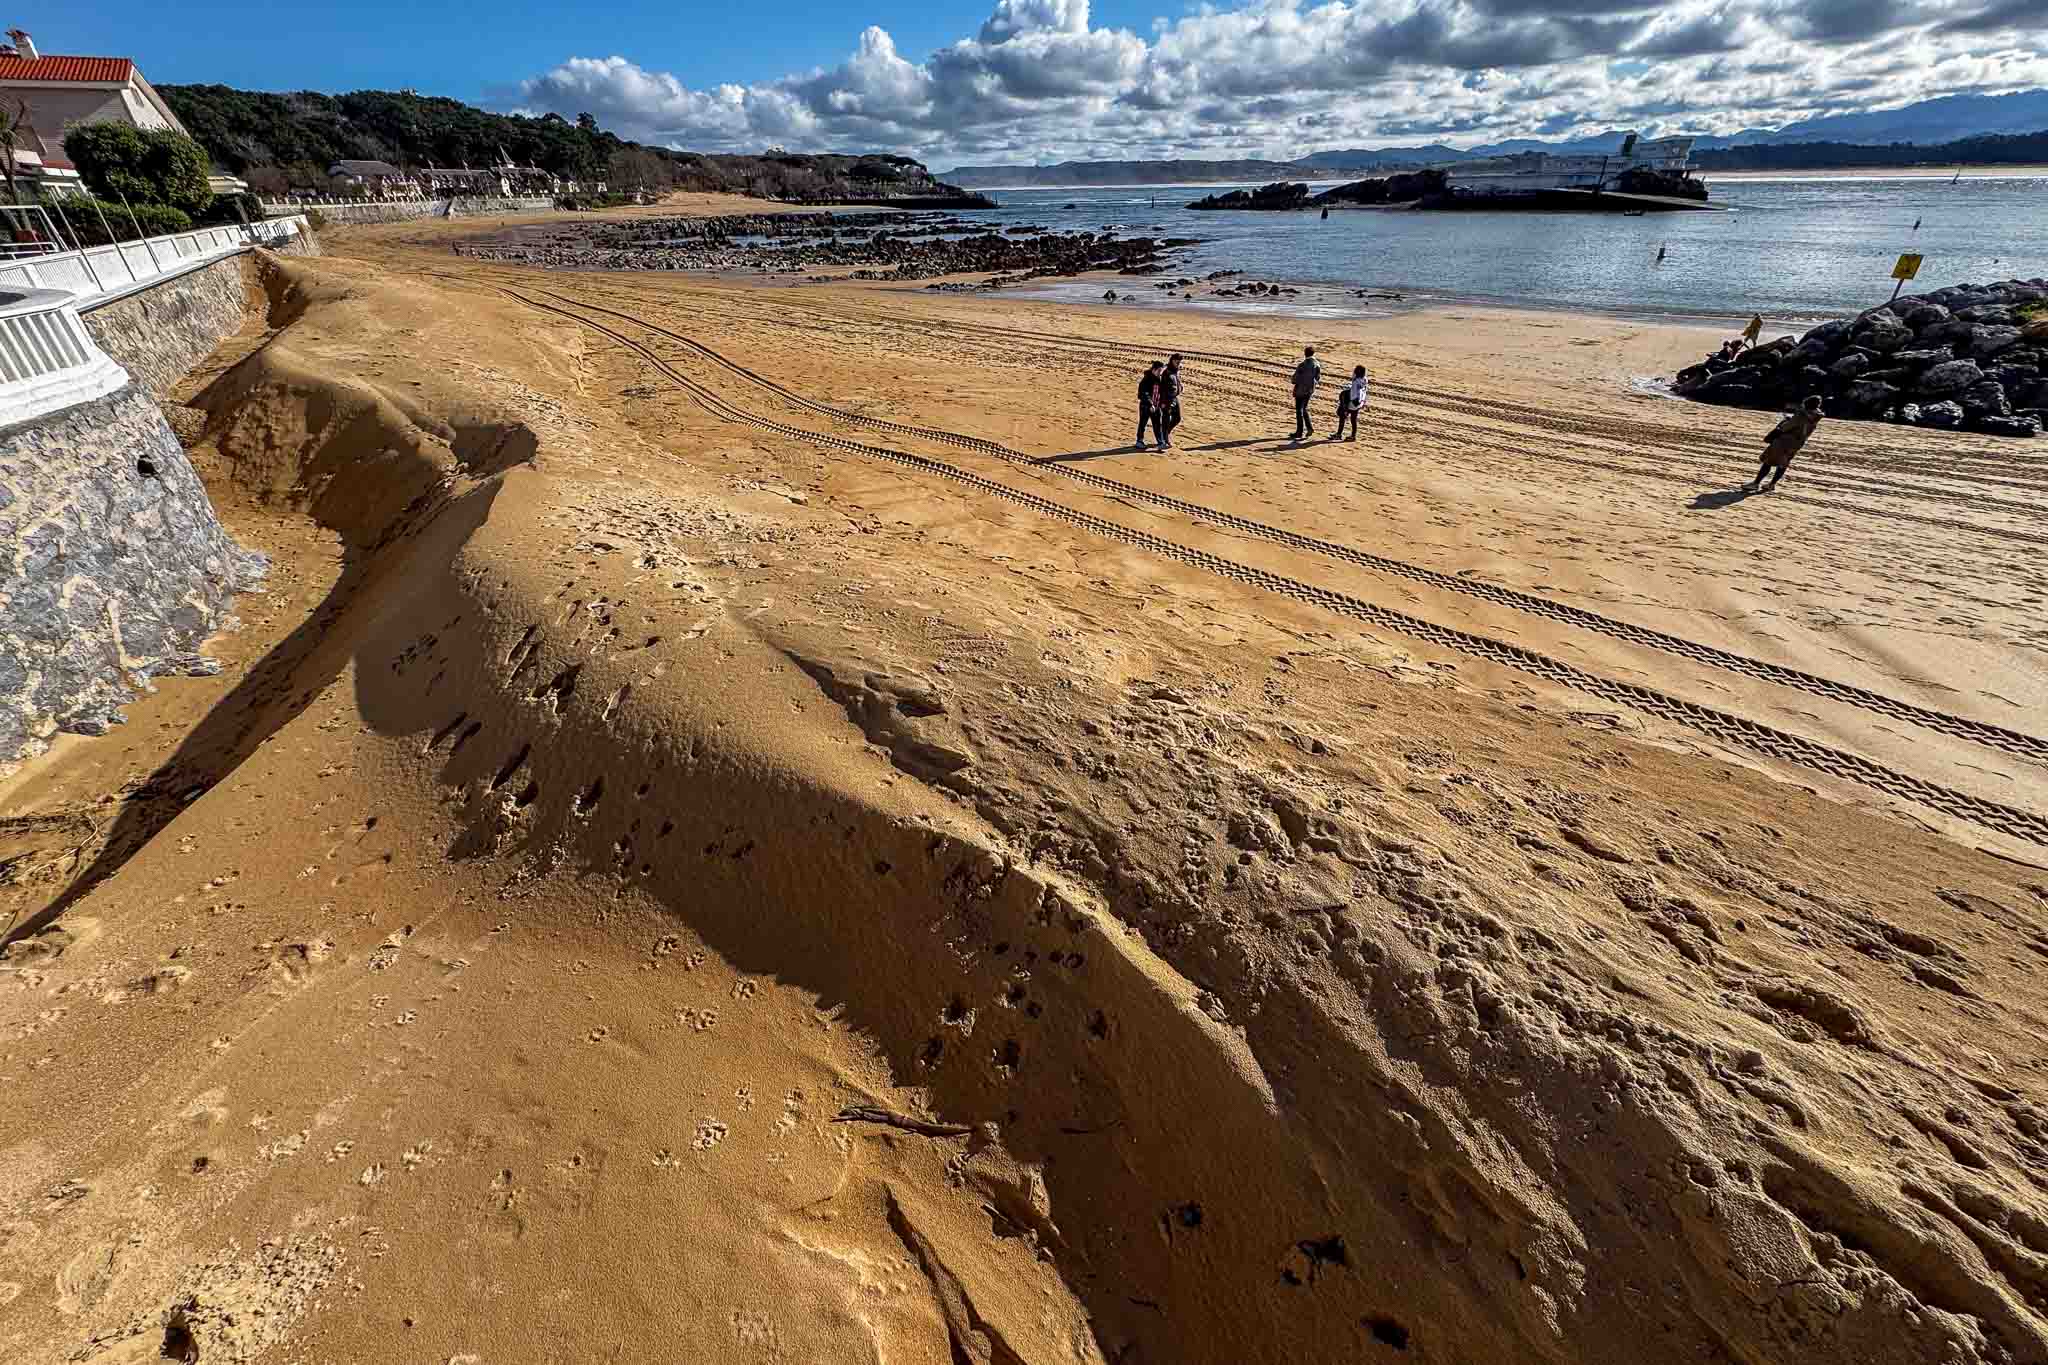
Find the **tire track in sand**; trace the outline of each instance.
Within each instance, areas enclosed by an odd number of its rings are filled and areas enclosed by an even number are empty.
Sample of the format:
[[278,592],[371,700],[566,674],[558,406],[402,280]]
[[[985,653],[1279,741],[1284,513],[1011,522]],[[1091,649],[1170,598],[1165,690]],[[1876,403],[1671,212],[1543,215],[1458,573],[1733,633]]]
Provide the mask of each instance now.
[[552,291],[539,291],[560,303],[605,314],[665,337],[796,406],[834,420],[954,446],[1059,475],[1099,491],[1297,550],[1516,610],[1869,711],[2033,761],[2048,764],[2048,739],[1922,706],[1875,691],[1729,651],[1490,582],[1449,574],[1347,545],[1305,535],[1054,462],[1043,461],[985,439],[863,415],[810,400],[686,335],[609,308]]
[[1418,618],[1345,594],[1241,563],[1108,520],[933,459],[780,422],[742,409],[680,372],[645,345],[573,310],[507,289],[503,292],[523,303],[601,333],[642,358],[715,417],[800,441],[858,454],[947,479],[1115,541],[1203,571],[1483,660],[1498,663],[1691,729],[1765,757],[1801,765],[2043,847],[2048,847],[2048,816],[1943,786],[1806,738],[1642,686],[1595,675],[1532,650]]

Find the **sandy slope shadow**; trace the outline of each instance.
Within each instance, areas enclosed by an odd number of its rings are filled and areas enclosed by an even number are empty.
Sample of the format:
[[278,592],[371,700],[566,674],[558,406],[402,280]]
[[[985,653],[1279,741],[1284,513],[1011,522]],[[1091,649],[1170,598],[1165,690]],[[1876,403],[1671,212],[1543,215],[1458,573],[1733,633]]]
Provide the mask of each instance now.
[[1233,450],[1254,447],[1266,447],[1270,449],[1280,449],[1294,443],[1284,438],[1259,437],[1211,442],[1190,448],[1196,451],[1204,452]]
[[1120,455],[1129,455],[1143,453],[1152,453],[1153,448],[1149,445],[1140,447],[1133,444],[1033,458],[1032,463],[1040,465],[1077,462]]
[[[48,905],[14,925],[1,943],[37,933],[115,873],[194,800],[226,777],[335,681],[349,659],[348,633],[335,628],[403,556],[403,545],[431,525],[464,538],[485,521],[500,486],[495,475],[532,457],[538,442],[524,425],[475,423],[458,429],[452,445],[421,429],[375,393],[308,376],[279,348],[264,347],[218,378],[192,404],[210,412],[205,440],[214,443],[241,489],[295,503],[342,538],[344,571],[319,606],[246,674],[138,790],[124,802],[98,852]],[[488,476],[463,490],[459,469]]]
[[1718,510],[1744,502],[1756,492],[1749,487],[1743,486],[1734,489],[1710,491],[1697,494],[1686,510]]

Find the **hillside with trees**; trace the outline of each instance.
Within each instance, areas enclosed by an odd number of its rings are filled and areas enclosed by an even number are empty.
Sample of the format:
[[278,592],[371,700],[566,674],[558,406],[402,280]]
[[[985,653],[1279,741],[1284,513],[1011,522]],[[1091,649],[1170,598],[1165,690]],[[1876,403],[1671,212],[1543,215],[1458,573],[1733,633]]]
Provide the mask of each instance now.
[[1692,159],[1696,171],[1792,170],[1932,166],[2035,165],[2048,164],[2048,130],[2032,133],[1987,135],[1930,145],[1899,142],[1883,145],[1863,145],[1825,141],[1750,145],[1694,151]]
[[424,167],[489,167],[503,158],[584,184],[603,179],[616,191],[684,189],[738,193],[795,202],[961,201],[965,192],[935,181],[921,164],[904,157],[771,153],[759,156],[697,154],[632,142],[603,129],[585,112],[572,121],[552,112],[538,117],[492,113],[451,99],[403,92],[362,91],[339,95],[244,91],[221,85],[164,85],[156,88],[216,163],[263,193],[330,189],[327,168],[341,160],[381,160],[407,170]]

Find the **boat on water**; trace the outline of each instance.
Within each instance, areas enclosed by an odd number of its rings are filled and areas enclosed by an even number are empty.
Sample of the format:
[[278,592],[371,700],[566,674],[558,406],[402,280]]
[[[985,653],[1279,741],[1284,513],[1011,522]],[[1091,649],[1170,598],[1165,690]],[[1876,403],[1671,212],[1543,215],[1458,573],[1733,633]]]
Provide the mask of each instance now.
[[1615,154],[1554,154],[1541,150],[1441,164],[1453,190],[1481,193],[1521,193],[1565,189],[1595,191],[1614,190],[1625,179],[1643,179],[1646,173],[1683,179],[1691,177],[1690,154],[1695,139],[1683,136],[1644,140],[1635,132],[1628,132]]

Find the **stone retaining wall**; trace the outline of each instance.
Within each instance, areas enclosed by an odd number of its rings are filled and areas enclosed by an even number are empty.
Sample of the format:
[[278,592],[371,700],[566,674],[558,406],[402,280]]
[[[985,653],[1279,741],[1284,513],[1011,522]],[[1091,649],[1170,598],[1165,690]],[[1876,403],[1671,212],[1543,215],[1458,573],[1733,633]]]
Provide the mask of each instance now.
[[[149,286],[112,303],[101,305],[81,315],[96,342],[141,384],[160,397],[225,339],[240,327],[247,307],[245,254],[218,260],[205,267]],[[275,248],[275,255],[321,255],[320,243],[310,232],[302,232]]]
[[247,301],[243,256],[230,256],[187,274],[154,285],[82,315],[97,344],[126,369],[136,382],[160,396],[242,324]]
[[[100,733],[121,719],[119,708],[154,675],[214,673],[219,667],[196,652],[207,637],[235,624],[229,608],[234,595],[255,586],[268,566],[264,556],[237,546],[222,527],[186,454],[151,394],[134,383],[112,395],[0,432],[0,543],[12,551],[0,561],[0,773],[46,748],[56,732]],[[225,262],[239,311],[241,280]]]
[[448,215],[458,217],[539,212],[554,208],[554,201],[546,196],[507,198],[482,198],[464,197],[453,200],[453,213],[449,214],[451,200],[443,199],[378,203],[296,204],[283,201],[264,204],[266,213],[277,215],[289,213],[317,213],[333,224],[362,224],[395,222]]
[[265,248],[278,255],[299,256],[319,256],[324,254],[317,237],[310,228],[304,228],[283,243]]

